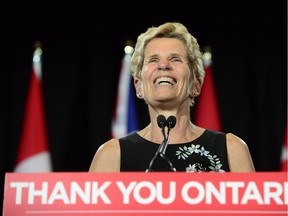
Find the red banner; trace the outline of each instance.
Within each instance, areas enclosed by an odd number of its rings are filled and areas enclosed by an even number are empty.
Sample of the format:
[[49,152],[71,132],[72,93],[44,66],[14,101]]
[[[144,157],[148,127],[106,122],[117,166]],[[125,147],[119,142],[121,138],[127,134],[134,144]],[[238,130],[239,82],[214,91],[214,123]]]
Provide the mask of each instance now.
[[142,172],[100,173],[77,172],[73,173],[58,173],[6,173],[5,180],[3,211],[3,216],[42,215],[106,215],[166,215],[194,215],[201,216],[205,215],[222,216],[243,215],[247,216],[264,215],[287,215],[288,197],[288,189],[287,172],[231,173],[160,173],[154,172],[146,173]]

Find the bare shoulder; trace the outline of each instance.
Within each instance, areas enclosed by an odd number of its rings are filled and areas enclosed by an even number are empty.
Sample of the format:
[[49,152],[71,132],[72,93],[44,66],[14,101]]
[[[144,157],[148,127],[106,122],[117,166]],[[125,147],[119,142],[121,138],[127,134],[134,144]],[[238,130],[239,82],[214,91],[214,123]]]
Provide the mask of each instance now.
[[244,140],[243,140],[239,137],[235,135],[232,133],[227,133],[226,136],[228,148],[232,149],[233,150],[239,150],[243,149],[241,150],[248,148],[248,147]]
[[244,140],[243,140],[239,137],[231,133],[227,133],[226,137],[227,141],[228,159],[231,172],[255,172],[253,161],[251,157],[249,149],[247,145]]
[[89,170],[89,172],[116,172],[120,171],[120,148],[118,139],[110,139],[110,140],[101,145],[96,152],[91,163]]

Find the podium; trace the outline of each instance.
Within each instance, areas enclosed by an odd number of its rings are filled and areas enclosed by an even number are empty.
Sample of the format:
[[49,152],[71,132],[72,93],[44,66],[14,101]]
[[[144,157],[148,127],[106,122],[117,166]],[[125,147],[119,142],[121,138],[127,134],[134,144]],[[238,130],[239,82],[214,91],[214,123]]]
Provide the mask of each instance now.
[[122,215],[141,216],[147,215],[180,216],[189,215],[206,216],[245,216],[263,216],[288,215],[288,187],[287,172],[228,173],[209,173],[151,172],[147,173],[143,172],[100,173],[78,172],[52,172],[50,173],[5,173],[5,179],[3,209],[3,216],[21,216],[34,215],[57,216],[70,215],[74,216],[85,215],[118,216]]

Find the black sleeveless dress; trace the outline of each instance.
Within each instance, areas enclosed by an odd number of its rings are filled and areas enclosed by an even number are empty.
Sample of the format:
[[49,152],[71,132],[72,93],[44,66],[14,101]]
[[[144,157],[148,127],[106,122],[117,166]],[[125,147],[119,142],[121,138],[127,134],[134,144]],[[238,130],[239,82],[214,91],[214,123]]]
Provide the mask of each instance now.
[[[205,130],[203,134],[191,142],[178,144],[169,144],[164,155],[170,160],[177,171],[182,172],[230,172],[227,155],[226,137],[225,133],[209,130]],[[147,171],[150,162],[159,148],[159,144],[151,142],[143,138],[135,132],[134,132],[124,137],[119,139],[121,152],[121,163],[120,172],[128,171],[126,172],[139,171]],[[169,171],[169,167],[166,161],[160,157],[156,159],[153,167],[153,171]]]

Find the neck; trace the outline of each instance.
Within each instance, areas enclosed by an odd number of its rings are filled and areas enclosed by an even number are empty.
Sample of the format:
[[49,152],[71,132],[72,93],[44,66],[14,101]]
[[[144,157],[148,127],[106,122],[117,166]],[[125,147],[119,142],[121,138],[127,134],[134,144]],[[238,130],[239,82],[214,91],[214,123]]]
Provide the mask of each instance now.
[[[169,143],[173,144],[174,143],[181,143],[188,142],[194,139],[198,136],[204,131],[200,128],[192,124],[189,118],[191,116],[187,115],[179,115],[175,116],[177,120],[175,127],[171,129]],[[151,118],[151,123],[139,133],[140,135],[146,139],[156,143],[161,143],[163,139],[163,135],[161,131],[161,129],[158,125],[157,120],[157,116],[153,118]],[[167,132],[167,127],[166,129],[166,134]]]

